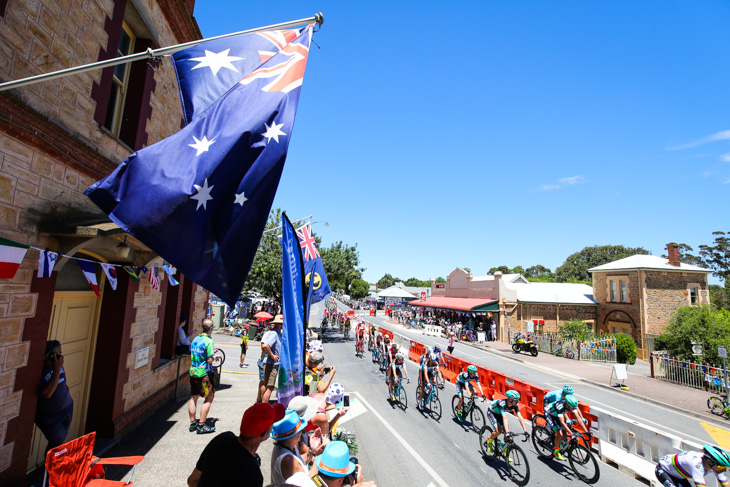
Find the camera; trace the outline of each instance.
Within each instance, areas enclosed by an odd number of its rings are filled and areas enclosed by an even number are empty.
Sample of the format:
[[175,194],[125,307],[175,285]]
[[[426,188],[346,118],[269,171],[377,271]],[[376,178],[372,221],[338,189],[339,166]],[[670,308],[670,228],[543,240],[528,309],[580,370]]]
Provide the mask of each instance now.
[[358,482],[357,478],[358,476],[358,469],[357,467],[358,463],[358,459],[355,457],[350,457],[350,462],[356,465],[356,467],[354,471],[348,476],[347,476],[343,482],[344,485],[348,485],[353,486],[357,484]]
[[350,405],[350,398],[349,394],[345,394],[343,397],[343,406],[345,407],[349,407]]
[[323,374],[328,374],[331,370],[332,369],[331,366],[325,366],[323,369]]

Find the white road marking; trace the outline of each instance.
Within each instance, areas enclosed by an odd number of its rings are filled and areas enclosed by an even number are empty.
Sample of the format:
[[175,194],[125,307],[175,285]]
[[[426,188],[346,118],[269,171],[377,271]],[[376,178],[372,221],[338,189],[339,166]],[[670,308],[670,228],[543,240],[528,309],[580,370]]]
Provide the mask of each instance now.
[[463,450],[462,449],[458,444],[454,443],[454,444],[459,450]]
[[429,487],[435,487],[435,484],[434,486],[433,482],[430,483],[426,486]]
[[354,391],[352,394],[356,394],[364,405],[368,409],[373,413],[403,446],[436,482],[443,487],[449,487],[448,485],[435,471],[405,440],[363,397],[359,392]]

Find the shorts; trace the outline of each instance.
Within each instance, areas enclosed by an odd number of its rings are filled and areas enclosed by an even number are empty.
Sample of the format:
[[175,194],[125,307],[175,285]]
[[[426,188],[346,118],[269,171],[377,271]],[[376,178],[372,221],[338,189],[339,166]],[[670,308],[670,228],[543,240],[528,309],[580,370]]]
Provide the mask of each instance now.
[[462,385],[462,383],[461,382],[457,380],[455,384],[456,386],[457,391],[457,395],[461,396],[462,394],[465,389],[468,394],[469,390],[469,386],[467,385]]
[[202,377],[198,377],[190,376],[191,396],[199,396],[205,398],[210,394],[214,394],[214,388],[212,383],[210,379],[207,374]]
[[562,427],[559,422],[554,416],[550,414],[546,414],[545,416],[546,424],[546,429],[551,432],[554,432],[559,430],[563,428]]
[[487,417],[492,425],[494,429],[504,426],[504,419],[502,413],[496,413],[490,409],[487,409]]
[[257,362],[257,364],[259,372],[259,381],[262,382],[264,381],[264,367],[261,358],[259,358]]
[[400,380],[401,377],[402,379],[402,372],[400,368],[401,367],[396,366],[395,368],[396,374]]
[[688,479],[683,479],[677,478],[672,476],[664,470],[660,464],[658,464],[655,469],[655,474],[657,478],[663,486],[670,487],[690,487],[694,484]]
[[277,387],[279,365],[269,364],[264,364],[263,380],[266,387]]
[[247,350],[247,346],[245,341],[243,342],[241,342],[240,346],[242,355],[246,354]]

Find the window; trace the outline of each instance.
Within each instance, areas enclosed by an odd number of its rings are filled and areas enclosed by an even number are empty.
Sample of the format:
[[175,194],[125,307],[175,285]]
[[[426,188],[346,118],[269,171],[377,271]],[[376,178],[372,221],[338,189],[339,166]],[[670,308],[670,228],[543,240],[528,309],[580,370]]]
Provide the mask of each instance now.
[[689,283],[688,286],[688,292],[687,292],[689,300],[689,305],[700,305],[700,293],[699,295],[700,288],[699,284],[695,283]]
[[[126,97],[128,91],[130,64],[120,64],[115,66],[113,71],[112,86],[105,120],[103,125],[115,135],[119,136],[121,126],[123,110]],[[126,22],[123,22],[119,43],[116,53],[116,57],[123,57],[134,53],[134,49],[135,37]]]
[[628,303],[630,302],[628,290],[628,276],[613,276],[608,278],[608,292],[609,302],[617,302]]

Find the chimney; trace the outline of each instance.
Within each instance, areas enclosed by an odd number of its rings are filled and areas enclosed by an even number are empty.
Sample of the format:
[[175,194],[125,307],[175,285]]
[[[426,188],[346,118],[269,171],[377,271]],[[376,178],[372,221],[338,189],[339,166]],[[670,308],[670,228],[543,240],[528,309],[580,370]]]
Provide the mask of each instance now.
[[674,243],[667,244],[668,258],[668,264],[677,267],[681,266],[680,265],[678,244]]

